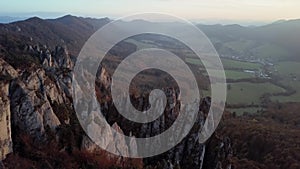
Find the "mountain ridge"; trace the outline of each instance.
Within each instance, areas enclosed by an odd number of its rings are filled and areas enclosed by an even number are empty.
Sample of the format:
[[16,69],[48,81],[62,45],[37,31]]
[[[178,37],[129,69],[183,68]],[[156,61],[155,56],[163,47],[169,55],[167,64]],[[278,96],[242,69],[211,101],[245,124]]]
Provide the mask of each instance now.
[[[79,16],[70,14],[66,14],[59,17],[47,18],[45,19],[41,17],[36,16],[28,17],[20,17],[4,16],[0,16],[0,18],[10,18],[16,18],[11,22],[4,22],[2,23],[0,19],[0,24],[6,24],[22,21],[27,20],[31,18],[37,18],[35,17],[45,20],[54,20],[63,18],[74,17],[72,18],[90,19],[97,20],[102,19],[106,19],[113,20],[108,17],[92,17],[86,16],[88,17]],[[282,23],[289,22],[300,22],[300,18],[296,18],[294,19],[283,19],[275,20],[275,21],[260,25],[256,26],[257,25],[242,26],[244,25],[237,23],[240,21],[236,21],[236,23],[220,24],[222,23],[210,24],[205,24],[200,21],[201,22],[192,22],[195,23],[197,25],[210,25],[208,26],[216,25],[225,26],[234,25],[238,25],[242,27],[259,27],[269,25]],[[20,19],[18,20],[14,20],[18,18]]]
[[[253,56],[257,59],[271,60],[273,62],[280,60],[300,60],[298,53],[300,53],[300,19],[282,21],[278,23],[273,23],[261,26],[253,27],[247,27],[236,24],[224,25],[219,24],[211,25],[198,24],[197,27],[205,33],[212,42],[220,55],[225,57],[238,56],[244,59],[253,58]],[[14,39],[22,37],[24,39],[18,41],[25,41],[29,43],[46,45],[53,48],[58,44],[62,46],[67,46],[71,53],[76,56],[85,42],[93,33],[106,24],[112,21],[108,18],[99,18],[101,19],[79,17],[70,15],[66,15],[55,19],[42,19],[38,17],[35,17],[22,21],[15,22],[7,24],[0,24],[0,34],[4,34],[2,37],[14,36],[9,39]],[[158,27],[160,23],[147,22],[147,24],[154,24]],[[244,48],[240,50],[240,46],[244,46]],[[138,21],[134,20],[133,22],[142,22]]]

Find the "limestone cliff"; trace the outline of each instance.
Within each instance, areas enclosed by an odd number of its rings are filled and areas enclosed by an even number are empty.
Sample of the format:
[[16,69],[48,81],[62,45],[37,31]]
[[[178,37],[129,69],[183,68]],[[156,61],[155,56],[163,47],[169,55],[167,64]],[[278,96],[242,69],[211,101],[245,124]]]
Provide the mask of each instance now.
[[10,107],[11,109],[9,98],[9,87],[10,81],[14,78],[16,78],[18,73],[9,65],[3,60],[0,57],[0,160],[5,159],[6,155],[12,152],[12,148],[11,127],[11,114]]

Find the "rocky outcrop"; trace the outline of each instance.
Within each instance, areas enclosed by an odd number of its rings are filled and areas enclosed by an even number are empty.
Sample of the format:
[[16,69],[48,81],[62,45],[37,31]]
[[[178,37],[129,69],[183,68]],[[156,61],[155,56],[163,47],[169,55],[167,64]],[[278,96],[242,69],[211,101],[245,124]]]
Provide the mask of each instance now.
[[[125,138],[119,136],[115,134],[110,130],[107,131],[109,132],[105,132],[101,130],[95,130],[93,129],[97,128],[98,129],[99,128],[99,124],[95,124],[93,121],[89,126],[89,130],[93,130],[95,131],[92,132],[96,132],[95,134],[100,136],[101,134],[101,145],[107,148],[104,148],[118,153],[123,156],[129,156],[130,152],[128,151],[133,150],[137,150],[137,147],[135,139],[131,139],[131,141],[130,142],[126,142]],[[82,143],[82,149],[91,152],[103,151],[103,149],[101,148],[88,137],[84,136]],[[113,129],[121,134],[124,134],[122,130],[118,125],[116,122],[114,125],[113,123],[112,129]],[[123,158],[119,157],[121,161],[121,159]],[[134,153],[136,152],[131,152]]]
[[[124,136],[124,129],[120,127],[119,123],[115,122],[109,128],[104,124],[108,123],[104,121],[104,116],[99,113],[99,107],[92,98],[94,90],[90,86],[90,84],[86,84],[83,89],[75,85],[76,89],[76,93],[77,97],[76,101],[74,102],[74,106],[77,107],[77,110],[83,108],[86,110],[78,114],[78,118],[82,125],[85,130],[89,136],[84,136],[83,139],[81,149],[91,152],[103,151],[103,149],[113,152],[117,155],[119,160],[124,159],[120,156],[126,156],[128,157],[130,153],[137,153],[129,151],[137,150],[137,145],[134,138],[127,141]],[[105,69],[101,68],[98,76],[98,80],[102,82],[100,87],[99,89],[103,92],[108,92],[105,90],[111,86],[111,77]],[[103,107],[109,108],[108,102],[105,97],[105,101],[100,104],[106,105]],[[88,71],[83,72],[86,78],[90,77],[91,75]],[[89,138],[94,136],[93,141]],[[115,134],[117,133],[121,134],[121,135]]]
[[1,109],[0,116],[0,160],[4,159],[7,154],[11,152],[12,152],[12,147],[11,128],[10,119],[11,117],[9,101],[8,97],[8,84],[6,84],[0,83],[0,111]]
[[43,68],[29,68],[21,73],[19,78],[11,82],[10,89],[10,95],[13,118],[14,125],[20,129],[40,140],[46,140],[45,132],[46,128],[50,128],[54,132],[57,127],[62,123],[68,123],[69,117],[62,114],[68,114],[68,112],[59,112],[59,105],[65,104],[66,106],[71,105],[71,101],[72,83],[70,72],[73,66],[73,62],[71,61],[71,57],[66,49],[62,47],[56,47],[54,51],[50,52],[46,45],[41,47],[38,45],[34,47],[30,46],[26,49],[34,56],[38,56]]
[[[196,118],[196,122],[187,136],[178,144],[170,150],[160,155],[153,157],[145,159],[144,161],[146,165],[149,165],[164,169],[177,167],[181,168],[198,169],[202,167],[204,161],[205,149],[206,148],[205,144],[201,144],[198,139],[201,128],[204,124],[204,112],[203,107],[200,107],[199,112]],[[152,125],[147,125],[146,130],[142,130],[143,133],[150,133],[155,135],[154,133],[158,134],[168,129],[171,124],[169,123],[176,119],[176,111],[178,114],[178,108],[174,107],[175,108],[170,108],[165,110],[165,118],[162,119],[162,121],[155,123],[151,126]],[[173,133],[179,133],[181,129],[176,129]],[[161,164],[163,166],[157,166],[157,163]],[[171,102],[178,102],[178,100],[174,100]],[[188,120],[186,123],[190,123]],[[160,125],[164,123],[166,125]]]
[[9,65],[3,60],[0,57],[0,160],[5,159],[6,155],[12,152],[12,147],[11,126],[11,114],[10,107],[11,109],[9,98],[9,84],[12,79],[17,77],[17,72]]
[[11,105],[11,109],[13,116],[13,125],[23,131],[31,135],[35,138],[39,140],[45,140],[45,131],[47,126],[53,131],[60,125],[60,121],[53,111],[51,104],[51,96],[47,97],[47,93],[44,86],[45,74],[44,70],[37,70],[25,78],[24,75],[19,79],[13,80],[10,87],[11,95],[10,93]]
[[[37,57],[41,65],[30,65],[25,69],[21,68],[16,70],[7,64],[4,60],[0,60],[1,77],[0,86],[1,96],[0,101],[1,115],[0,119],[1,131],[0,141],[1,145],[1,159],[5,158],[5,155],[13,151],[12,142],[16,144],[14,150],[23,152],[22,141],[17,135],[24,134],[29,136],[36,143],[48,144],[51,140],[49,139],[55,139],[61,150],[71,152],[73,146],[78,146],[77,142],[81,140],[79,144],[80,150],[84,151],[88,151],[92,153],[99,151],[101,149],[86,136],[82,135],[75,141],[69,139],[74,139],[75,135],[79,135],[80,129],[73,126],[77,123],[72,103],[73,103],[72,96],[73,89],[72,82],[72,76],[71,72],[74,65],[74,61],[66,48],[61,47],[57,47],[53,50],[47,48],[47,46],[29,46],[23,50],[31,54],[33,58]],[[109,149],[113,149],[122,152],[124,156],[129,156],[130,147],[137,146],[134,139],[127,143],[124,138],[114,134],[110,131],[106,132],[100,131],[93,131],[98,135],[102,135],[103,141]],[[107,72],[103,72],[101,75],[103,81],[110,86],[111,80]],[[124,133],[116,122],[112,125],[113,129],[120,133]],[[88,129],[92,130],[97,123],[97,118],[91,117],[96,120],[88,125]],[[12,128],[16,133],[12,134],[16,136],[17,140],[12,140],[11,132]],[[95,116],[96,114],[90,113]]]
[[[187,137],[183,139],[180,143],[170,150],[160,155],[144,159],[144,166],[166,169],[177,167],[194,169],[192,168],[202,168],[204,160],[206,146],[204,144],[200,144],[198,139],[199,133],[198,133],[205,121],[205,114],[208,112],[210,105],[209,99],[203,99],[197,117],[196,122]],[[166,95],[167,99],[166,109],[161,109],[165,107],[160,101],[155,101],[150,105],[156,110],[162,111],[164,113],[159,118],[152,122],[143,124],[137,124],[127,120],[119,114],[114,106],[117,103],[113,103],[109,98],[106,102],[102,102],[102,112],[110,124],[114,124],[118,123],[125,134],[143,138],[157,135],[167,130],[177,118],[180,108],[180,95],[178,90],[171,88],[167,88],[163,91]],[[124,96],[118,104],[124,105],[124,109],[121,111],[126,111],[130,112],[127,105],[132,103],[134,105],[140,110],[146,110],[149,106],[144,96],[132,96],[130,99]],[[101,68],[98,79],[102,79],[99,85],[101,90],[100,93],[104,93],[105,95],[109,95],[111,77],[107,73],[104,68]],[[150,145],[137,145],[137,152],[141,148],[138,146],[148,147],[149,151],[157,149],[162,143],[158,142]],[[176,128],[172,133],[180,133],[181,128]],[[183,109],[192,109],[187,107],[183,107]],[[104,98],[100,95],[100,100]],[[185,121],[186,123],[190,123],[189,121]]]
[[[14,69],[2,59],[0,59],[0,68],[1,72],[0,77],[0,92],[1,90],[0,105],[1,115],[0,119],[1,133],[0,139],[1,151],[0,156],[2,160],[8,152],[9,154],[12,150],[12,140],[11,134],[12,128],[21,133],[26,133],[32,137],[35,141],[44,142],[49,138],[46,132],[56,133],[58,127],[62,124],[70,124],[70,112],[67,112],[72,109],[71,104],[71,95],[72,89],[71,70],[73,67],[73,62],[67,50],[61,47],[57,47],[52,51],[45,46],[41,47],[38,45],[33,47],[29,45],[25,50],[32,55],[32,58],[39,57],[42,67],[35,65],[29,65],[25,70],[21,68],[18,71],[18,67]],[[61,107],[69,107],[67,108],[61,109]]]
[[69,53],[67,49],[65,47],[57,46],[51,53],[50,50],[45,46],[41,47],[37,46],[34,48],[33,49],[30,45],[28,48],[29,50],[37,55],[39,55],[39,59],[41,63],[44,67],[47,67],[63,69],[72,69],[74,65],[74,63],[72,59],[70,58],[72,57]]

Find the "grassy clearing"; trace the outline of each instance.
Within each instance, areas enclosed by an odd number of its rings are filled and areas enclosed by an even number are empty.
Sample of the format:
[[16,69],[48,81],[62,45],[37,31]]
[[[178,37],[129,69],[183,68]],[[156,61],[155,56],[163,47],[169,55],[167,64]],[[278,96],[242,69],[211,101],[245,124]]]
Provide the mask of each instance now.
[[126,42],[131,43],[137,46],[138,51],[139,50],[147,48],[155,48],[156,46],[151,44],[142,42],[132,39],[127,39]]
[[[240,71],[230,70],[225,70],[226,79],[231,79],[235,80],[244,79],[255,78],[255,75],[253,74]],[[215,70],[211,69],[211,71],[210,69],[211,73],[217,74],[221,72],[219,70]],[[205,75],[208,76],[208,73],[206,71],[202,73]],[[204,71],[206,69],[199,69]]]
[[278,73],[286,78],[290,78],[292,76],[290,75],[295,75],[297,78],[297,75],[300,79],[300,72],[299,70],[300,66],[300,62],[279,62],[279,63],[275,65],[275,69],[279,72]]
[[229,70],[225,70],[226,78],[227,79],[231,79],[235,80],[242,79],[254,78],[256,76],[253,74],[240,71]]
[[261,65],[257,63],[246,62],[240,61],[229,59],[223,59],[225,58],[221,59],[222,62],[225,69],[242,69],[246,70],[244,69],[259,70],[261,67]]
[[260,83],[262,84],[252,83],[243,82],[241,83],[233,83],[229,84],[227,96],[227,103],[230,104],[243,104],[247,105],[254,104],[261,104],[261,97],[266,93],[271,93],[269,94],[282,92],[286,91],[282,88],[277,86],[270,83]]
[[[257,63],[246,62],[229,59],[226,59],[222,58],[221,60],[224,67],[224,69],[239,69],[248,70],[246,69],[255,70],[259,70],[261,67],[261,65]],[[185,58],[186,62],[191,64],[203,66],[203,64],[199,59],[191,58]]]
[[280,103],[289,102],[300,102],[300,94],[298,91],[296,94],[289,96],[276,96],[271,98],[272,101],[277,102],[282,102]]
[[300,102],[300,81],[295,81],[291,80],[289,81],[281,82],[288,86],[297,91],[296,92],[296,93],[290,96],[275,96],[271,97],[271,100],[275,102]]
[[271,100],[277,102],[300,102],[300,71],[299,73],[300,62],[290,62],[286,61],[284,62],[280,62],[275,65],[275,70],[277,70],[277,72],[283,79],[280,83],[284,84],[289,87],[295,90],[296,92],[296,93],[290,96],[277,96],[271,97]]
[[204,66],[200,59],[190,58],[186,58],[185,60],[186,62],[191,64]]

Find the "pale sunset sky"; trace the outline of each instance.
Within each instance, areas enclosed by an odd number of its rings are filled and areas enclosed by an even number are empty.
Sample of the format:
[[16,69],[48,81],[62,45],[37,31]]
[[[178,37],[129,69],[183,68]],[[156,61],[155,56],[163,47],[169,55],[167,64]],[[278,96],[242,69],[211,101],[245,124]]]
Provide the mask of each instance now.
[[256,21],[274,21],[282,19],[295,19],[300,18],[300,0],[42,0],[38,1],[34,0],[2,0],[0,3],[0,16],[17,16],[36,13],[37,15],[43,13],[45,17],[52,15],[59,15],[70,14],[82,16],[101,17],[105,17],[116,18],[135,13],[148,12],[157,12],[166,13],[185,18],[189,20],[207,20],[212,19],[217,20]]

